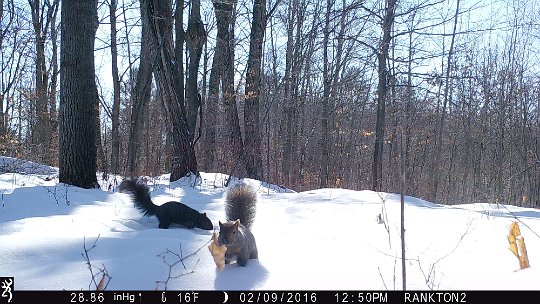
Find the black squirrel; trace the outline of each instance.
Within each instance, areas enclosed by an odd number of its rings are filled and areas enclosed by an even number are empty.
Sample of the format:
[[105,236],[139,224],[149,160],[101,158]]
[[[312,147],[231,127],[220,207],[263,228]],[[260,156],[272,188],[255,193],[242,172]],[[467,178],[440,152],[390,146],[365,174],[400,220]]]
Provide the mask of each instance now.
[[252,187],[245,183],[241,182],[234,185],[228,189],[225,200],[225,206],[227,222],[223,223],[220,220],[219,224],[220,230],[218,240],[218,245],[227,247],[225,254],[225,263],[228,264],[236,258],[238,266],[246,266],[249,259],[258,259],[258,253],[255,238],[250,230],[255,217],[257,198],[257,193]]
[[125,193],[130,193],[136,207],[144,213],[144,216],[151,216],[155,215],[159,221],[159,228],[167,229],[171,223],[179,224],[190,229],[196,227],[206,230],[213,230],[214,228],[212,222],[206,215],[206,213],[200,213],[196,210],[182,203],[174,201],[170,201],[160,205],[156,205],[152,202],[148,186],[142,180],[126,179],[119,185],[119,191]]

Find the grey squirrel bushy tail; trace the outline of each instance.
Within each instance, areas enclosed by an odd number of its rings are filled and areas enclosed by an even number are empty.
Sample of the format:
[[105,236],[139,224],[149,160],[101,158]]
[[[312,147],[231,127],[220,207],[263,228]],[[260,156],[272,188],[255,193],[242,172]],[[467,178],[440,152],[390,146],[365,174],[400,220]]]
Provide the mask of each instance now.
[[226,204],[225,208],[227,221],[231,221],[240,220],[241,224],[250,229],[254,221],[256,212],[257,194],[255,190],[248,184],[242,182],[234,185],[227,191],[225,200]]
[[174,201],[170,201],[160,205],[155,205],[152,201],[150,195],[150,191],[147,185],[142,180],[126,179],[119,185],[119,191],[131,194],[135,207],[139,209],[145,216],[156,216],[159,221],[159,228],[167,229],[173,222],[188,228],[192,228],[196,227],[207,230],[211,230],[214,228],[212,222],[206,215],[206,213],[200,213],[196,210],[182,203]]
[[219,222],[220,231],[217,243],[222,246],[226,246],[227,250],[225,254],[225,263],[229,263],[236,258],[238,266],[246,266],[248,259],[258,259],[258,253],[255,238],[250,230],[255,218],[257,199],[257,194],[254,188],[244,182],[240,182],[230,187],[226,193],[225,202],[225,210],[227,221],[226,223]]

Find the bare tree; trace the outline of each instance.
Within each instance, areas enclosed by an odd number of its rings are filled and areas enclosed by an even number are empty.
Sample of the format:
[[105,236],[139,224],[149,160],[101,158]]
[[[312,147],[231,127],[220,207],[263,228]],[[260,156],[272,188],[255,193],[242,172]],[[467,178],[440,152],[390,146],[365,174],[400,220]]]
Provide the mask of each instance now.
[[220,86],[223,82],[222,79],[224,67],[224,57],[227,53],[229,31],[234,28],[234,24],[232,20],[235,8],[236,1],[212,1],[214,8],[217,29],[216,40],[208,84],[208,95],[205,105],[204,136],[201,150],[201,154],[205,170],[216,170],[217,155],[216,150],[218,125],[217,127],[219,108]]
[[118,70],[118,61],[117,38],[117,19],[116,15],[117,11],[117,0],[110,0],[110,18],[111,28],[110,32],[111,54],[112,73],[113,85],[113,96],[112,117],[111,136],[112,140],[111,151],[111,171],[114,175],[119,173],[119,160],[120,144],[119,131],[120,99],[120,82]]
[[138,153],[138,146],[140,142],[140,135],[143,122],[143,114],[149,102],[151,93],[152,83],[152,63],[155,59],[151,56],[156,54],[150,51],[151,45],[150,41],[151,29],[150,19],[147,10],[148,0],[140,0],[141,26],[141,44],[139,61],[139,65],[136,76],[135,84],[130,98],[132,106],[130,120],[130,133],[128,141],[128,145],[127,166],[129,175],[133,176],[137,167]]
[[[254,0],[253,5],[253,14],[250,37],[250,45],[247,63],[247,70],[245,92],[244,120],[245,134],[245,145],[246,169],[248,177],[256,179],[262,179],[263,175],[261,148],[260,114],[260,104],[261,69],[263,45],[268,16],[266,13],[266,0]],[[279,2],[275,3],[274,7],[269,13],[270,16]]]
[[[5,122],[3,106],[4,102],[4,89],[0,87],[0,138],[4,138],[5,128]],[[4,37],[6,35],[7,25],[5,29],[3,24],[2,22],[2,27],[0,27],[0,49],[2,49]],[[4,1],[0,0],[0,19],[4,21],[4,8]],[[9,18],[9,22],[6,24],[11,24],[13,16],[12,18]],[[3,75],[3,71],[4,69],[2,65],[0,68],[2,71],[2,77]],[[3,76],[0,80],[2,83],[3,81]]]
[[430,198],[432,201],[436,201],[439,181],[441,174],[440,170],[441,166],[442,144],[444,128],[445,127],[447,112],[447,108],[450,96],[449,94],[451,82],[450,81],[450,77],[452,69],[452,58],[454,51],[454,46],[460,8],[460,0],[456,0],[456,8],[454,18],[453,30],[447,59],[446,69],[443,102],[440,119],[437,128],[437,139],[435,145],[435,150],[433,162],[431,170]]
[[186,45],[189,54],[188,73],[186,84],[186,109],[191,142],[195,140],[196,127],[197,123],[197,118],[201,104],[197,81],[202,50],[206,40],[206,33],[204,25],[201,19],[201,5],[200,0],[191,1],[191,9],[188,21],[188,25],[186,35]]
[[332,10],[335,0],[327,0],[326,5],[325,18],[323,34],[323,92],[322,101],[321,124],[321,136],[320,140],[321,150],[321,160],[320,164],[321,168],[320,177],[320,187],[323,188],[328,187],[329,181],[329,147],[331,146],[330,139],[329,123],[330,109],[330,90],[331,84],[329,51],[330,35],[330,23]]
[[[175,89],[178,97],[179,95],[182,101],[185,97],[184,68],[184,45],[186,38],[186,33],[183,26],[184,22],[184,0],[176,0],[174,15],[174,27],[175,35],[174,56],[176,71],[173,76],[177,85]],[[188,121],[188,128],[190,127]]]
[[377,191],[382,191],[382,174],[383,152],[385,137],[385,122],[386,102],[388,86],[388,78],[389,76],[386,63],[388,59],[391,36],[395,13],[396,5],[396,0],[389,0],[385,2],[384,17],[382,23],[382,28],[383,36],[380,42],[377,53],[377,72],[378,76],[377,99],[377,109],[375,139],[375,146],[373,154],[372,173],[372,190]]
[[222,35],[217,39],[222,39],[224,43],[223,54],[221,56],[223,64],[221,78],[223,101],[223,107],[225,127],[225,131],[223,135],[223,170],[231,175],[243,177],[246,176],[246,169],[244,145],[241,132],[237,104],[237,95],[235,89],[235,24],[235,16],[234,9],[236,1],[231,1],[230,5],[223,6],[226,11],[219,15],[223,19],[218,21],[218,33],[223,26]]
[[[4,0],[0,0],[0,19],[5,20],[3,19],[4,9]],[[4,35],[4,32],[3,25],[1,29],[0,27],[0,48],[2,45]]]
[[[56,23],[59,7],[57,3],[51,18],[51,27],[50,31],[52,48],[50,67],[51,73],[48,103],[51,134],[51,138],[50,149],[51,153],[58,154],[58,119],[57,104],[58,82],[59,75],[58,56],[58,34],[59,24]],[[54,162],[56,164],[56,158]]]
[[[21,84],[31,77],[25,77],[26,71],[32,70],[28,66],[30,59],[30,48],[34,40],[30,32],[22,30],[22,26],[26,26],[27,19],[23,13],[24,9],[16,2],[9,0],[4,3],[5,7],[2,18],[0,38],[2,45],[0,49],[0,82],[1,80],[0,93],[1,106],[0,115],[0,136],[2,140],[0,143],[0,150],[7,155],[15,155],[21,152],[23,145],[22,121],[14,114],[22,112],[22,103],[21,96],[27,96],[33,94],[32,90],[27,90],[21,89]],[[28,120],[33,120],[31,116]]]
[[60,94],[59,145],[60,149],[59,162],[59,176],[60,182],[86,188],[92,188],[97,186],[96,167],[96,153],[95,136],[94,117],[94,103],[97,90],[95,82],[94,53],[94,40],[98,25],[97,12],[97,1],[93,0],[66,1],[61,4],[61,39]]
[[[298,66],[294,60],[294,29],[295,23],[300,27],[303,22],[303,18],[299,18],[298,24],[295,17],[302,11],[299,7],[299,0],[295,0],[288,3],[287,16],[287,43],[285,53],[284,89],[283,121],[281,133],[283,138],[283,148],[282,154],[283,159],[281,172],[284,180],[287,184],[291,184],[292,174],[292,162],[295,152],[295,145],[293,141],[295,134],[294,130],[296,114],[296,99],[293,92],[296,88],[297,83],[297,79],[292,71],[293,67]],[[298,42],[300,37],[296,36]],[[300,52],[297,49],[296,53]]]
[[[94,132],[99,158],[123,159],[126,152],[128,174],[162,174],[173,163],[174,178],[196,172],[197,165],[193,145],[205,170],[258,178],[300,191],[323,186],[396,192],[401,188],[399,170],[384,169],[398,167],[404,157],[407,194],[447,203],[474,201],[499,201],[531,206],[540,204],[539,171],[538,71],[534,67],[538,60],[532,51],[539,40],[536,11],[532,1],[520,2],[502,0],[505,6],[458,0],[450,8],[444,0],[398,2],[394,0],[313,1],[307,0],[239,2],[235,0],[213,0],[213,12],[203,1],[163,0],[121,1],[107,1],[106,23],[112,22],[112,32],[98,32],[103,47],[113,60],[112,107],[92,90],[94,130],[100,128],[99,111],[112,119],[112,127],[104,123],[100,133]],[[0,42],[1,85],[0,148],[3,154],[54,163],[48,156],[57,153],[55,143],[58,62],[56,12],[52,8],[58,0],[0,0],[2,4]],[[128,108],[119,106],[125,91]],[[130,56],[140,43],[140,54]],[[216,35],[216,44],[205,36]],[[474,9],[490,13],[474,14]],[[122,161],[112,160],[119,168]],[[492,38],[497,31],[497,44]],[[490,14],[499,11],[496,19]]]
[[158,87],[163,103],[167,119],[168,128],[172,138],[172,151],[173,149],[170,181],[174,181],[190,174],[198,174],[196,157],[193,143],[190,138],[183,95],[178,94],[179,80],[177,63],[175,63],[173,56],[174,52],[172,34],[172,8],[170,0],[149,0],[145,5],[148,13],[147,17],[147,21],[151,26],[151,34],[150,36],[152,56],[154,58],[153,65],[153,69]]
[[35,150],[34,155],[38,156],[39,160],[47,163],[51,163],[52,156],[50,144],[51,142],[51,129],[49,112],[48,108],[49,104],[49,95],[48,91],[50,74],[47,65],[45,52],[46,50],[46,42],[49,36],[50,28],[57,26],[52,23],[53,19],[53,15],[55,15],[59,5],[59,0],[53,2],[47,1],[42,2],[39,0],[28,0],[30,8],[35,39],[35,48],[36,52],[35,65],[35,86],[36,84],[35,99],[36,122],[33,126],[33,130],[35,142],[34,146]]

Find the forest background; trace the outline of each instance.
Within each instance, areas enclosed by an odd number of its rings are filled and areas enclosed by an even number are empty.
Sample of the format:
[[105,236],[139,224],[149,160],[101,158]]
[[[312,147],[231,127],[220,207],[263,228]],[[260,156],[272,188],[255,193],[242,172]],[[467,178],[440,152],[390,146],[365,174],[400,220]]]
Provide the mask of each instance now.
[[[47,0],[0,0],[1,91],[0,153],[60,167],[60,181],[89,188],[95,181],[95,172],[130,176],[171,174],[171,180],[200,171],[251,177],[299,191],[330,187],[399,192],[404,175],[405,194],[444,204],[499,202],[530,207],[540,207],[540,57],[540,7],[536,0],[325,0],[205,0],[201,1],[143,0],[71,1]],[[86,166],[77,166],[68,147],[90,151]],[[64,71],[62,84],[62,69],[71,67],[90,74],[90,81]],[[73,129],[90,130],[83,136],[68,133]],[[71,43],[75,37],[84,37],[86,43]],[[89,53],[76,48],[91,45]],[[78,27],[86,19],[93,26]],[[72,89],[71,83],[80,84],[83,89]],[[70,62],[68,55],[82,56]],[[77,176],[78,172],[87,172],[87,177]],[[77,127],[82,120],[90,123]]]

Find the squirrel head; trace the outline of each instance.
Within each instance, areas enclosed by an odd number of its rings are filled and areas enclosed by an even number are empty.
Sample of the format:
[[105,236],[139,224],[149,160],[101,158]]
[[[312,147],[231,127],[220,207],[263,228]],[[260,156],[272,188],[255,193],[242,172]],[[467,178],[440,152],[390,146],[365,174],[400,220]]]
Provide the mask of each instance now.
[[211,221],[207,216],[206,213],[200,213],[200,217],[199,215],[198,220],[199,224],[198,227],[207,230],[212,230],[214,229],[213,225]]
[[237,233],[239,233],[240,221],[241,220],[235,220],[237,221],[232,221],[223,223],[220,221],[219,223],[220,231],[218,239],[218,244],[221,245],[229,246],[235,244],[237,241]]

